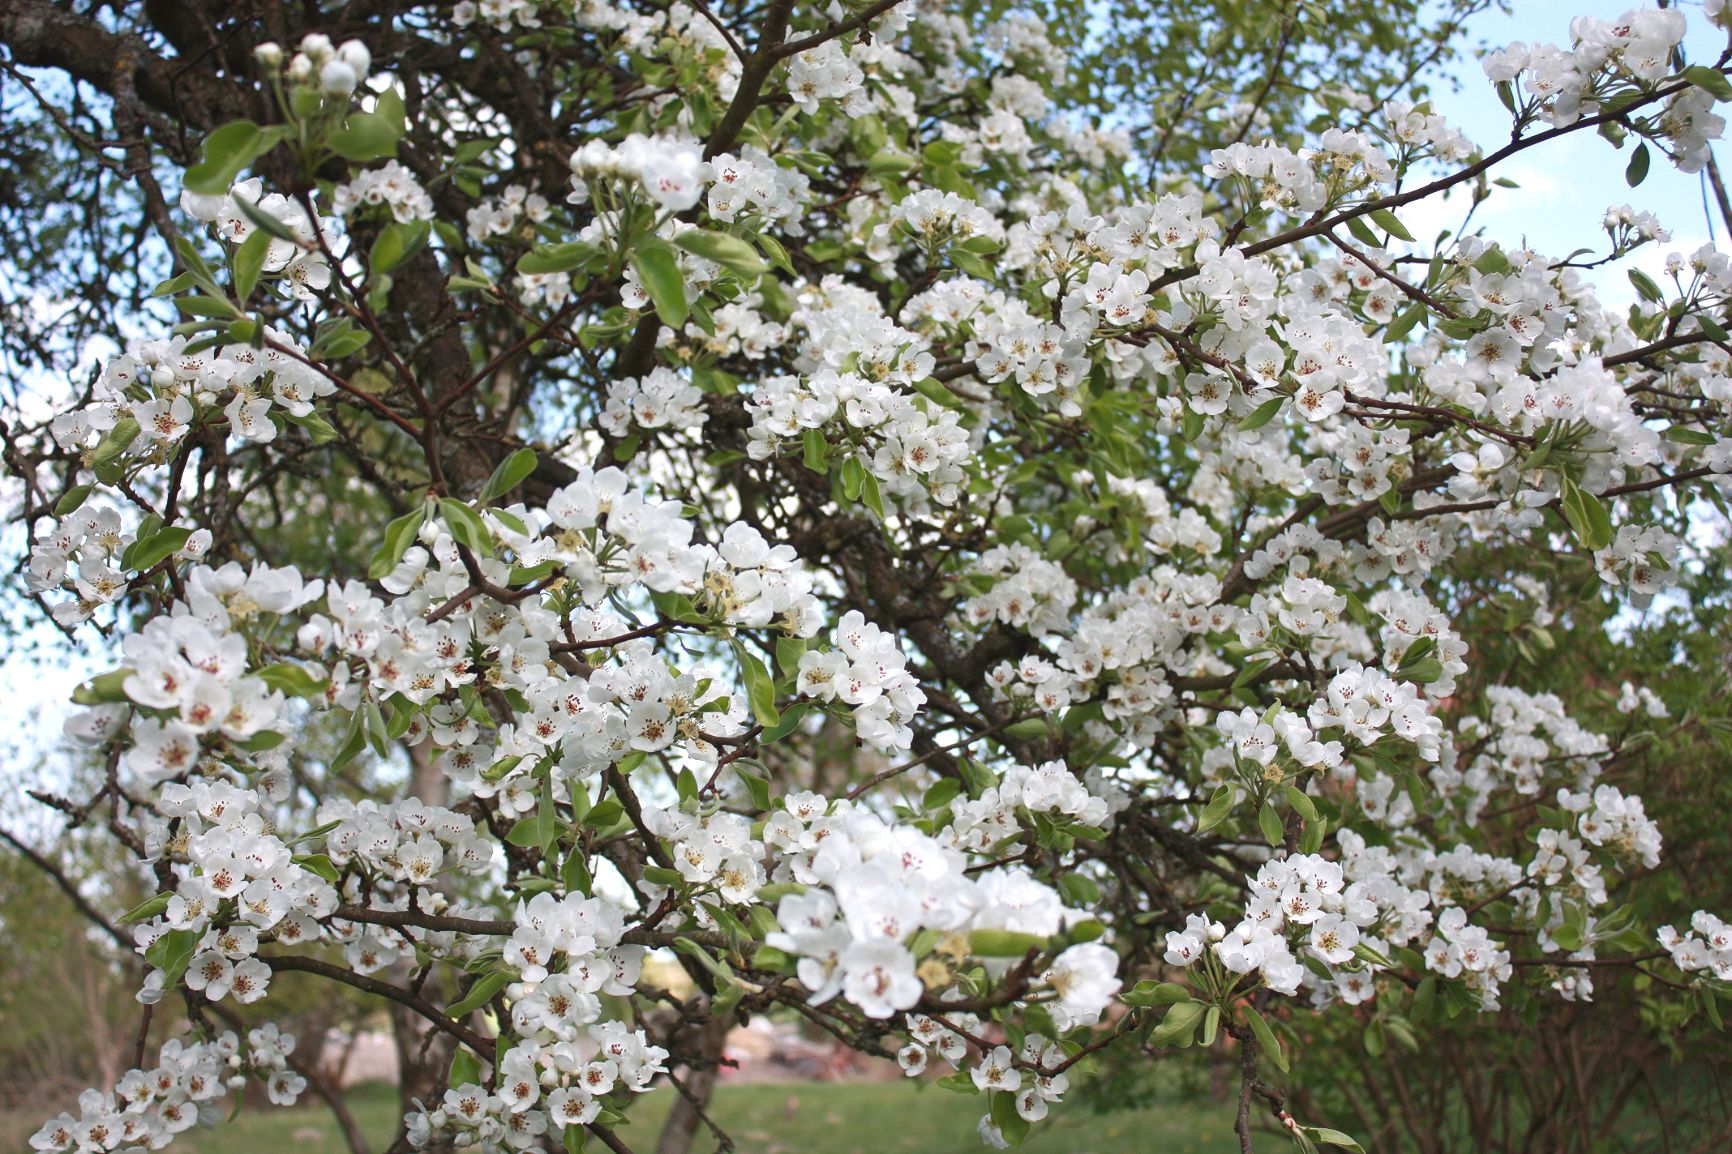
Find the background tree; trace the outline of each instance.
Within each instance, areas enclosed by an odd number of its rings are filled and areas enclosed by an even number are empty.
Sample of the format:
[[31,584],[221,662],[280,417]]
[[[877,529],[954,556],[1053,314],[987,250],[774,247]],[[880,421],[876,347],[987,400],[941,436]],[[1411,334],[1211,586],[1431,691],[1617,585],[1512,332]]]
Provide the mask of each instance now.
[[[1661,867],[1662,832],[1633,790],[1657,746],[1628,720],[1664,714],[1646,685],[1602,701],[1635,636],[1624,615],[1663,596],[1656,646],[1715,619],[1707,573],[1724,527],[1727,257],[1691,253],[1625,317],[1604,310],[1578,273],[1664,237],[1650,216],[1614,210],[1598,248],[1557,259],[1475,235],[1413,239],[1397,211],[1565,134],[1595,130],[1631,150],[1631,184],[1661,155],[1691,172],[1711,166],[1728,59],[1688,66],[1676,11],[1574,24],[1569,47],[1510,48],[1485,63],[1514,120],[1509,142],[1480,151],[1417,99],[1472,5],[1066,7],[530,4],[92,6],[0,0],[14,246],[5,339],[22,387],[6,429],[31,596],[68,639],[112,654],[118,668],[83,687],[68,734],[102,751],[101,781],[48,805],[115,838],[154,894],[124,916],[148,969],[141,1000],[179,999],[192,1032],[37,1136],[49,1151],[165,1140],[250,1076],[281,1102],[306,1089],[294,1050],[249,1010],[300,974],[392,1003],[404,1065],[404,1145],[629,1146],[614,1127],[633,1096],[664,1073],[686,1092],[660,1148],[689,1143],[730,1020],[773,1009],[983,1098],[982,1137],[1016,1143],[1093,1067],[1224,1040],[1239,1066],[1238,1132],[1249,1150],[1255,1112],[1304,1149],[1355,1142],[1319,1120],[1424,1129],[1491,1109],[1470,1085],[1396,1116],[1375,1070],[1344,1103],[1314,1089],[1349,1060],[1342,1033],[1438,1056],[1487,1034],[1493,1013],[1575,1021],[1593,988],[1650,978],[1654,1037],[1696,1040],[1732,970],[1732,932]],[[140,337],[88,376],[71,375],[78,351],[98,332]],[[1708,706],[1666,737],[1702,757],[1722,718]],[[687,969],[687,997],[639,980],[652,948]],[[47,417],[38,399],[51,374],[70,375],[67,405]],[[1584,663],[1567,686],[1534,655],[1557,650]]]

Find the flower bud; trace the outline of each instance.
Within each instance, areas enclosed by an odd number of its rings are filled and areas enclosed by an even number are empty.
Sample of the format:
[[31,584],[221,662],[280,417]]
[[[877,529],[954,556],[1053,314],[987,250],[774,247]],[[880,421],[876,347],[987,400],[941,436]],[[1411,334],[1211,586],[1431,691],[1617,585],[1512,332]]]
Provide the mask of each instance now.
[[360,81],[353,68],[341,60],[333,59],[324,64],[319,73],[319,86],[321,91],[329,95],[344,96],[352,94]]
[[371,62],[370,52],[361,41],[352,39],[343,43],[336,51],[337,58],[353,69],[358,78],[364,78],[370,70]]
[[331,40],[322,34],[312,33],[303,38],[300,47],[301,52],[310,57],[315,63],[322,64],[332,56],[334,50]]
[[281,66],[283,58],[283,49],[275,42],[267,41],[256,46],[253,53],[255,60],[266,69],[274,71]]

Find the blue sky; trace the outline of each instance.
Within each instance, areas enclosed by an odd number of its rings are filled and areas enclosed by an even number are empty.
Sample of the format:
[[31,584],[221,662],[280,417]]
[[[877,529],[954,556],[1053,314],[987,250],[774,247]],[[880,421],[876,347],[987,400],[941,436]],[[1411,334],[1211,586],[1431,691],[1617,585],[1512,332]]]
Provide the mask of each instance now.
[[[1474,217],[1488,237],[1510,244],[1523,240],[1537,251],[1559,257],[1587,244],[1606,248],[1600,221],[1607,207],[1624,204],[1655,213],[1674,238],[1669,243],[1648,246],[1630,260],[1650,273],[1660,268],[1668,251],[1692,251],[1709,240],[1710,221],[1704,211],[1702,179],[1680,173],[1657,154],[1643,183],[1632,190],[1623,176],[1632,148],[1617,149],[1590,129],[1519,154],[1490,173],[1516,181],[1518,189],[1499,189]],[[1511,13],[1485,12],[1470,22],[1468,40],[1498,47],[1518,41],[1569,44],[1569,21],[1578,15],[1610,19],[1641,5],[1604,0],[1513,0]],[[1486,152],[1508,141],[1510,117],[1481,71],[1476,53],[1471,53],[1456,66],[1460,91],[1437,93],[1435,108]],[[1456,226],[1468,206],[1465,195],[1436,198],[1402,210],[1402,219],[1421,242],[1428,242],[1440,228]],[[1692,63],[1712,62],[1725,43],[1725,34],[1705,22],[1698,2],[1682,6],[1690,23],[1684,51]],[[1604,302],[1625,307],[1636,298],[1622,264],[1597,271],[1593,278]],[[1725,245],[1724,231],[1716,217],[1712,222],[1715,236]]]

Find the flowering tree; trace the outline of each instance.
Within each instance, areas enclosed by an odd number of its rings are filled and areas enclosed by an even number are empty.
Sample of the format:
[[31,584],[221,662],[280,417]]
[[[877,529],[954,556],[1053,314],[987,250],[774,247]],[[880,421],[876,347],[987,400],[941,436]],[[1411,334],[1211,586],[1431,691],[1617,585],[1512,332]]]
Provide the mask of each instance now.
[[[1124,23],[1092,47],[1028,12],[995,6],[486,3],[355,5],[311,27],[306,6],[83,14],[36,0],[0,6],[9,71],[47,122],[118,180],[173,261],[124,323],[148,328],[49,420],[10,422],[7,453],[30,538],[27,589],[71,643],[113,655],[66,726],[106,767],[93,796],[40,795],[74,826],[100,822],[148,871],[157,894],[108,926],[149,964],[140,1002],[182,1001],[193,1033],[42,1127],[39,1151],[162,1147],[251,1077],[288,1103],[306,1088],[292,1040],[265,1022],[276,974],[312,974],[389,1002],[423,1037],[399,1146],[631,1150],[616,1124],[671,1067],[696,1119],[729,1022],[774,1008],[979,1100],[984,1141],[1017,1145],[1100,1055],[1233,1041],[1242,1071],[1238,1135],[1269,1114],[1303,1151],[1356,1142],[1287,1106],[1294,1020],[1332,1014],[1408,1040],[1435,1018],[1591,999],[1597,974],[1658,967],[1681,1013],[1717,1018],[1732,966],[1732,929],[1704,910],[1642,925],[1609,896],[1661,862],[1662,831],[1606,773],[1630,748],[1573,720],[1558,697],[1477,676],[1467,627],[1488,617],[1541,651],[1571,606],[1661,598],[1724,524],[1732,259],[1711,249],[1675,257],[1627,316],[1603,309],[1580,272],[1667,236],[1648,214],[1613,208],[1595,248],[1556,257],[1469,232],[1417,240],[1399,210],[1563,135],[1596,130],[1630,151],[1633,185],[1655,161],[1710,166],[1731,55],[1687,65],[1676,10],[1575,22],[1567,46],[1514,46],[1484,61],[1513,119],[1509,140],[1479,148],[1410,95],[1454,25],[1395,42],[1296,4],[1204,34],[1175,18],[1165,50],[1130,51]],[[695,991],[683,999],[642,979],[649,950],[685,968]],[[1248,70],[1209,62],[1237,35],[1262,39]],[[1125,66],[1080,80],[1066,65],[1069,46]],[[1633,686],[1626,712],[1663,716],[1662,702]]]

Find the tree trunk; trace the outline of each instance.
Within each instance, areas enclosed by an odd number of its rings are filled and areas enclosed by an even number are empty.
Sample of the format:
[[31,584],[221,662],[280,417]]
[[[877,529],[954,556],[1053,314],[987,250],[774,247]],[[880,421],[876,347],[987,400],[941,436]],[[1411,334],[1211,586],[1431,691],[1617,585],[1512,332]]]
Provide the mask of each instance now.
[[688,1154],[713,1096],[727,1035],[734,1021],[733,1014],[711,1015],[697,1037],[699,1057],[695,1067],[687,1067],[680,1075],[685,1094],[676,1089],[676,1096],[656,1147],[656,1154]]

